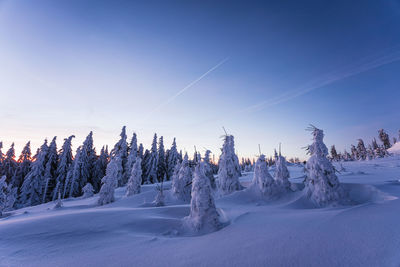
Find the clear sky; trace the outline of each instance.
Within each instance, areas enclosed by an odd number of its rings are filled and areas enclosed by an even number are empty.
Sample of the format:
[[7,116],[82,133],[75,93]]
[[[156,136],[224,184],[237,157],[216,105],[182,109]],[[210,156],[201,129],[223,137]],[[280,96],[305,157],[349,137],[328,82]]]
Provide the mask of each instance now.
[[239,156],[251,157],[258,154],[258,143],[268,156],[281,141],[284,155],[305,158],[303,147],[309,143],[311,136],[304,129],[311,123],[325,130],[327,145],[336,144],[340,151],[361,137],[369,142],[379,128],[385,128],[394,136],[400,127],[400,1],[281,1],[132,1],[42,0],[28,1],[0,0],[0,90],[1,94],[0,137],[6,148],[15,140],[18,155],[25,141],[32,140],[33,150],[47,138],[57,135],[59,148],[65,137],[75,133],[74,149],[81,143],[90,130],[94,131],[95,145],[114,144],[123,125],[127,126],[129,138],[133,131],[137,132],[139,141],[148,147],[154,132],[164,136],[167,148],[175,135],[179,147],[191,153],[195,144],[200,152],[207,148],[219,155],[223,125],[234,136]]

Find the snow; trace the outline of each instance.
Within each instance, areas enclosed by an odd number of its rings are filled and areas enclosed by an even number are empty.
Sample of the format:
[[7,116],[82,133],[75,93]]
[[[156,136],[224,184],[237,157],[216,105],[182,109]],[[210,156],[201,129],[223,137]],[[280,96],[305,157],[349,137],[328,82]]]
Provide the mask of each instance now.
[[400,141],[396,142],[395,145],[394,143],[392,147],[388,149],[388,152],[392,154],[400,155]]
[[[6,213],[0,220],[0,266],[400,266],[400,155],[367,161],[343,162],[344,171],[338,174],[338,178],[352,200],[353,205],[319,208],[312,207],[302,196],[304,174],[301,166],[295,165],[288,166],[291,182],[298,191],[290,192],[275,200],[261,199],[245,190],[215,199],[215,205],[226,226],[218,231],[198,236],[181,235],[182,219],[190,214],[190,205],[176,200],[170,193],[171,182],[165,183],[165,206],[155,207],[152,203],[157,193],[156,185],[143,185],[140,194],[125,198],[126,187],[115,189],[115,202],[101,206],[97,205],[99,195],[89,198],[74,198],[63,200],[63,207],[54,210],[55,201]],[[241,185],[248,187],[254,175],[249,172],[240,177]],[[340,169],[340,163],[334,163],[336,169]]]

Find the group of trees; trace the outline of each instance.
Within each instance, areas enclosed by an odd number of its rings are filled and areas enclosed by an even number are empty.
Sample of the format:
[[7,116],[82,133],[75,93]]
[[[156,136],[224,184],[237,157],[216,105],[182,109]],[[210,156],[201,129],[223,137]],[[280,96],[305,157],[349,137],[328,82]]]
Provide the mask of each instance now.
[[[332,145],[330,151],[330,159],[334,161],[345,161],[364,160],[368,160],[376,158],[381,158],[389,155],[388,149],[399,140],[393,136],[392,143],[389,136],[383,128],[378,131],[378,137],[381,142],[380,145],[374,137],[370,144],[365,144],[362,139],[358,139],[357,145],[351,145],[349,152],[346,150],[342,153],[337,152],[335,145]],[[400,137],[400,130],[399,132],[399,139]]]
[[[144,150],[143,145],[137,143],[137,137],[134,132],[129,145],[127,141],[126,128],[123,127],[120,135],[120,139],[109,153],[107,145],[103,147],[98,155],[93,145],[93,132],[89,133],[82,145],[77,148],[74,155],[72,148],[73,135],[65,139],[61,149],[57,150],[56,136],[49,143],[46,139],[33,156],[32,155],[29,141],[25,146],[17,160],[13,143],[6,153],[2,153],[2,145],[0,141],[0,211],[4,210],[41,204],[61,198],[75,197],[87,194],[91,191],[98,194],[103,184],[108,182],[103,178],[112,175],[116,176],[118,186],[123,186],[127,184],[133,170],[138,172],[138,164],[140,164],[141,183],[152,183],[171,179],[175,168],[176,164],[182,162],[182,152],[178,153],[175,138],[170,149],[165,150],[162,135],[159,139],[155,133],[150,151]],[[135,191],[135,184],[129,183],[131,190]]]

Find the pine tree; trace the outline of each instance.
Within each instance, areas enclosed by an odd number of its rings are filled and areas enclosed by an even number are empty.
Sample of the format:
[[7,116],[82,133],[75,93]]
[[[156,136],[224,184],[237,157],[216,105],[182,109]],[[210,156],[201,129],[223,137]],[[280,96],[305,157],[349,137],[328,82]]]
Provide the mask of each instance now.
[[142,178],[141,159],[139,158],[137,158],[134,164],[132,169],[130,178],[129,178],[126,190],[126,196],[130,196],[134,194],[139,194],[141,189]]
[[106,174],[106,176],[102,178],[102,186],[100,190],[98,204],[100,205],[104,205],[115,201],[114,193],[116,188],[118,184],[119,174],[120,176],[122,165],[122,159],[117,156],[116,156],[111,159],[111,160],[107,167]]
[[4,175],[4,169],[3,165],[5,157],[5,156],[2,151],[3,145],[3,144],[0,140],[0,174],[1,176]]
[[97,159],[94,164],[93,178],[92,181],[93,188],[96,193],[99,192],[101,185],[101,179],[106,175],[106,171],[107,165],[109,161],[108,146],[104,147],[104,145],[101,150],[100,156]]
[[93,196],[94,194],[94,190],[93,186],[89,183],[88,183],[83,187],[82,192],[83,190],[83,198],[89,198]]
[[279,151],[279,155],[275,162],[276,166],[274,176],[276,182],[278,186],[280,186],[283,190],[287,191],[291,190],[291,184],[289,181],[290,174],[288,170],[285,157],[282,156],[280,152]]
[[53,196],[52,200],[55,201],[58,197],[58,193],[60,192],[64,192],[64,188],[67,177],[68,172],[71,168],[73,162],[72,147],[72,139],[76,136],[72,135],[71,136],[65,139],[64,138],[64,143],[60,151],[59,156],[59,161],[56,172],[56,186],[53,192]]
[[327,158],[328,150],[323,141],[324,136],[323,131],[315,127],[309,128],[312,132],[314,141],[312,145],[308,146],[308,152],[311,156],[307,162],[305,168],[306,173],[305,188],[305,194],[315,205],[320,206],[337,203],[345,198],[345,193],[335,173],[335,169],[331,163]]
[[190,200],[191,194],[191,188],[190,184],[192,181],[192,172],[188,158],[188,154],[185,154],[184,158],[181,164],[178,172],[177,175],[173,177],[172,184],[172,191],[175,197],[180,200],[187,202],[191,201]]
[[252,182],[249,188],[250,190],[254,190],[257,194],[259,194],[263,196],[271,197],[276,196],[279,192],[279,188],[277,184],[273,178],[268,171],[268,168],[266,160],[264,155],[260,155],[258,159],[255,164],[254,174]]
[[222,149],[222,153],[219,160],[218,179],[219,177],[218,188],[222,194],[229,194],[237,190],[241,190],[242,188],[239,181],[238,162],[238,158],[234,151],[234,140],[233,142],[234,137],[231,135],[226,135],[224,139],[224,143]]
[[21,190],[20,202],[22,206],[30,206],[37,205],[42,203],[43,195],[43,189],[45,182],[45,172],[47,160],[48,152],[47,138],[44,143],[40,148],[35,158],[36,158],[32,165],[30,172],[27,175],[23,183]]
[[172,177],[175,167],[178,162],[179,154],[177,150],[176,140],[174,137],[173,142],[171,148],[169,151],[167,159],[167,180],[170,180]]
[[128,149],[126,130],[126,126],[123,126],[120,136],[120,140],[116,143],[114,147],[111,151],[111,159],[115,157],[119,157],[119,161],[121,165],[118,169],[121,171],[119,172],[117,177],[118,181],[118,186],[122,186],[126,184],[127,180],[128,180],[129,174],[127,171]]
[[219,217],[215,204],[210,183],[209,178],[206,177],[203,163],[199,163],[195,168],[191,192],[191,204],[190,215],[184,218],[184,225],[192,231],[197,232],[210,232],[215,231],[221,228],[221,225]]
[[159,139],[158,154],[158,160],[157,173],[158,181],[163,181],[166,176],[166,162],[164,145],[163,140],[163,139],[162,135]]
[[358,156],[360,160],[365,160],[367,157],[367,151],[365,147],[364,143],[362,139],[358,139],[357,152]]
[[23,149],[19,157],[18,162],[19,163],[14,175],[12,179],[12,183],[13,187],[19,188],[21,187],[25,177],[29,173],[31,166],[32,159],[31,156],[30,142],[28,142]]
[[77,179],[79,182],[79,189],[78,191],[81,195],[81,191],[84,186],[89,182],[89,183],[93,183],[94,164],[97,158],[95,149],[93,145],[93,132],[91,131],[83,143],[81,151],[80,160],[81,166]]
[[140,143],[139,145],[138,154],[138,158],[139,156],[142,160],[142,164],[143,163],[144,153],[144,148],[142,143]]
[[384,130],[385,129],[381,129],[377,132],[379,133],[379,137],[383,144],[385,149],[387,150],[388,149],[391,147],[389,136]]
[[352,160],[358,160],[359,158],[358,150],[357,149],[354,145],[351,145],[351,152]]
[[13,176],[17,168],[17,163],[15,160],[15,154],[14,143],[12,143],[12,144],[9,150],[8,150],[2,163],[3,169],[3,175],[7,176],[6,177],[6,182],[9,183],[10,183]]
[[151,150],[149,153],[147,159],[145,154],[145,164],[144,171],[145,169],[144,178],[144,183],[147,184],[154,183],[158,182],[157,175],[158,160],[157,141],[157,136],[158,135],[154,134]]

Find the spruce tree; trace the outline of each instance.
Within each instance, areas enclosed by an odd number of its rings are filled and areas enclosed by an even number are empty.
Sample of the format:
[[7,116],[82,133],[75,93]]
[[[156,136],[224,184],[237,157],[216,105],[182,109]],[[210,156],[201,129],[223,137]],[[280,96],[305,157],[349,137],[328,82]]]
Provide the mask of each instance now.
[[206,150],[204,160],[203,158],[204,166],[204,170],[206,177],[208,177],[210,181],[210,185],[213,190],[217,189],[216,188],[216,186],[213,169],[210,157],[211,152],[210,150]]
[[153,139],[151,150],[148,152],[147,159],[145,154],[145,164],[144,171],[145,169],[144,178],[144,183],[147,184],[154,183],[158,182],[157,175],[158,160],[157,141],[157,136],[155,133]]
[[201,161],[195,168],[192,186],[191,191],[191,203],[190,212],[189,216],[184,218],[184,225],[191,231],[199,233],[203,232],[206,233],[215,231],[221,228],[221,224],[217,210],[215,204],[213,196],[209,178],[205,174],[204,165]]
[[12,183],[13,187],[19,188],[21,187],[24,180],[24,179],[29,172],[31,167],[32,158],[30,146],[30,142],[28,142],[24,147],[19,157],[18,162],[19,163],[14,175],[12,179]]
[[72,139],[76,136],[72,135],[71,136],[65,139],[64,138],[64,143],[60,151],[59,156],[59,161],[56,172],[56,186],[53,192],[53,195],[52,200],[55,201],[58,197],[58,193],[60,192],[64,192],[64,188],[67,177],[68,172],[71,168],[73,162],[72,147]]
[[117,176],[118,182],[118,186],[122,186],[126,184],[127,180],[128,180],[129,174],[127,171],[128,149],[126,130],[126,126],[123,126],[120,136],[120,140],[116,143],[114,147],[111,151],[111,160],[115,157],[119,157],[118,163],[122,165],[118,168],[120,171]]
[[122,159],[117,156],[114,156],[111,160],[107,167],[106,174],[106,176],[102,178],[102,186],[100,190],[99,195],[98,203],[99,205],[103,205],[108,204],[115,201],[115,199],[114,195],[115,189],[118,185],[118,181],[122,166]]
[[93,186],[89,183],[88,183],[83,187],[82,192],[83,190],[83,198],[88,198],[93,196],[94,194],[94,190]]
[[379,133],[379,137],[384,146],[385,151],[386,150],[390,148],[391,146],[391,145],[390,141],[389,136],[385,131],[384,129],[381,129],[377,132]]
[[82,156],[82,146],[81,146],[77,148],[74,160],[73,161],[71,168],[68,172],[67,175],[67,180],[66,185],[64,189],[63,198],[68,196],[69,197],[74,197],[79,196],[80,192],[80,190],[79,186],[80,182],[79,180],[80,178],[82,165],[80,157]]
[[133,134],[130,145],[128,158],[127,161],[127,167],[128,179],[130,178],[133,166],[135,163],[138,156],[137,135],[136,137],[136,135],[134,132]]
[[99,192],[101,185],[101,179],[106,175],[106,171],[107,165],[109,161],[108,146],[104,147],[104,145],[101,150],[101,152],[94,164],[94,168],[93,175],[92,184],[93,188],[96,193]]
[[30,171],[25,178],[21,189],[20,202],[22,206],[30,206],[37,205],[42,203],[43,195],[43,189],[45,182],[45,172],[47,160],[48,152],[47,138],[41,147],[40,147],[33,163]]
[[335,169],[331,163],[327,158],[328,150],[323,141],[324,136],[323,131],[313,126],[310,129],[313,135],[313,143],[308,148],[308,152],[311,156],[307,162],[305,168],[306,176],[305,185],[305,189],[304,189],[306,197],[310,199],[316,206],[324,206],[337,203],[345,199],[345,193],[335,173]]
[[358,156],[360,160],[365,160],[367,157],[367,152],[366,148],[362,139],[358,139],[357,152]]
[[254,174],[252,182],[249,188],[249,189],[262,196],[272,197],[277,195],[279,192],[279,188],[277,184],[273,178],[268,171],[268,168],[266,160],[264,155],[260,155],[255,164]]
[[133,166],[131,171],[131,175],[128,181],[126,191],[126,196],[130,196],[135,194],[139,194],[141,189],[142,178],[141,159],[139,158],[137,158]]
[[221,194],[229,194],[237,190],[241,190],[242,188],[239,181],[239,177],[240,171],[238,171],[238,158],[234,151],[234,137],[231,135],[226,135],[224,138],[224,143],[222,149],[222,153],[219,160],[218,179],[219,179],[218,183],[218,187]]
[[280,186],[284,191],[288,191],[291,190],[291,184],[289,181],[290,174],[288,170],[286,161],[285,157],[282,156],[280,152],[279,151],[279,155],[277,158],[275,163],[276,165],[274,176],[276,182],[278,186]]
[[56,142],[56,138],[55,136],[49,146],[48,151],[47,160],[45,168],[44,176],[45,182],[44,186],[42,203],[44,203],[48,201],[51,201],[53,196],[53,191],[56,186],[56,179],[57,175],[56,173],[58,162],[58,158]]
[[184,158],[181,164],[178,172],[176,178],[175,175],[172,181],[172,191],[174,196],[178,199],[187,202],[189,202],[191,197],[191,185],[190,185],[192,181],[192,172],[187,154],[185,154]]
[[331,148],[331,159],[334,161],[338,161],[338,154],[336,150],[335,145],[332,145]]
[[17,163],[15,159],[15,153],[14,144],[13,142],[10,148],[7,152],[4,159],[2,164],[3,168],[3,175],[7,176],[6,177],[6,182],[9,183],[11,182],[12,177],[13,177],[17,167]]
[[166,165],[165,150],[163,141],[163,137],[162,136],[159,138],[158,153],[158,159],[157,163],[158,163],[157,169],[157,173],[158,181],[163,181],[166,176]]
[[6,180],[6,176],[4,174],[0,179],[0,219],[2,216],[3,211],[5,211],[7,207],[7,188],[8,188]]
[[178,162],[179,154],[177,150],[176,139],[174,137],[172,145],[169,151],[167,159],[167,180],[170,180],[173,174],[175,167]]

